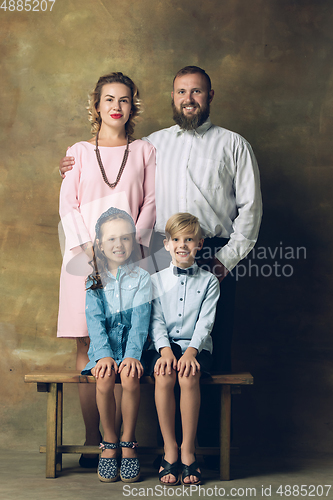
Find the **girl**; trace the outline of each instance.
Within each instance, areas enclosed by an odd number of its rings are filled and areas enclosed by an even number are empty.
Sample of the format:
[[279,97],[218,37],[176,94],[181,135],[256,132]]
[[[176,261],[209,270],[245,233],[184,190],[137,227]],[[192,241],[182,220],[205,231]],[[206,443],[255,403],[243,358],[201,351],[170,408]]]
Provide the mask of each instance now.
[[[148,142],[133,139],[134,121],[140,110],[139,92],[133,81],[121,73],[111,73],[99,79],[91,95],[88,109],[94,137],[88,141],[81,141],[68,149],[67,155],[75,158],[73,169],[67,173],[61,187],[60,198],[60,213],[66,238],[66,243],[60,280],[60,290],[58,324],[58,337],[77,338],[77,355],[76,368],[81,371],[87,365],[89,340],[85,314],[85,280],[91,269],[89,262],[92,257],[92,250],[95,233],[95,225],[99,216],[112,205],[132,215],[136,225],[138,242],[144,247],[148,247],[151,232],[155,219],[155,199],[154,195],[155,175],[155,150]],[[96,445],[100,443],[99,416],[96,405],[94,387],[87,384],[79,384],[79,394],[83,417],[86,429],[86,445]],[[97,467],[98,455],[81,455],[80,462],[81,467]]]
[[[96,226],[96,237],[94,245],[95,272],[87,278],[86,315],[90,341],[90,345],[88,353],[89,361],[82,374],[93,374],[96,379],[96,400],[104,432],[104,439],[101,445],[102,452],[98,467],[98,476],[101,481],[112,482],[118,480],[117,448],[122,447],[122,456],[120,470],[120,479],[125,482],[134,482],[139,479],[140,468],[135,449],[137,445],[135,438],[135,430],[138,412],[140,395],[140,378],[143,373],[143,368],[140,361],[144,344],[147,339],[151,305],[151,283],[149,273],[134,264],[135,244],[135,226],[132,218],[124,211],[112,207],[99,217]],[[121,408],[123,424],[122,440],[118,443],[116,428],[116,404],[114,394],[115,382],[119,375],[122,388]]]

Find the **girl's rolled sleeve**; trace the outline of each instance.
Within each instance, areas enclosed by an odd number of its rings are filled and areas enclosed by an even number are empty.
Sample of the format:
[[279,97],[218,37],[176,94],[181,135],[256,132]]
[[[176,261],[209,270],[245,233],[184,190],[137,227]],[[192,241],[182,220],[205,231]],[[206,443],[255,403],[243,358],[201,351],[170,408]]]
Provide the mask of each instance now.
[[90,340],[89,355],[90,359],[92,359],[96,362],[100,359],[106,357],[113,357],[113,353],[109,341],[106,328],[106,323],[104,303],[99,290],[94,290],[88,289],[86,295],[86,318]]
[[151,280],[149,274],[145,273],[140,281],[139,287],[133,301],[133,306],[131,318],[131,327],[129,331],[124,356],[124,358],[130,357],[139,360],[141,359],[143,348],[148,336],[149,322],[150,324],[151,304],[152,289]]

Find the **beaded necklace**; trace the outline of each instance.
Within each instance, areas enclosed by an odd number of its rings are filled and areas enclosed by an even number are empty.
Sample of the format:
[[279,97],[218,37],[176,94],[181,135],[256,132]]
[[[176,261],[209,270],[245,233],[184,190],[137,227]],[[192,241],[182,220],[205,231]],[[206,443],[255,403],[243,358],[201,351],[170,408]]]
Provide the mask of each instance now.
[[108,179],[101,159],[100,152],[98,146],[98,142],[99,132],[97,132],[96,137],[96,148],[95,150],[96,156],[100,169],[104,182],[111,188],[112,188],[116,187],[119,182],[125,167],[128,158],[129,152],[129,138],[127,134],[127,143],[122,162],[116,178],[116,181],[114,183],[110,183]]

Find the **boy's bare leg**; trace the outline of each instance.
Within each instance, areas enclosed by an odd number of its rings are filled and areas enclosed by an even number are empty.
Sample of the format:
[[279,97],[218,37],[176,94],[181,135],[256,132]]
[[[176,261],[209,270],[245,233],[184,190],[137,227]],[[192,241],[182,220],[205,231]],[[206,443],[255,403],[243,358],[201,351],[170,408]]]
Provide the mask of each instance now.
[[[201,397],[200,396],[200,372],[197,371],[195,375],[191,374],[187,377],[183,375],[178,377],[181,392],[180,401],[180,406],[182,425],[183,439],[181,447],[181,462],[186,465],[191,465],[195,460],[195,441],[199,415]],[[184,483],[195,483],[198,479],[197,477],[192,475],[184,479]]]
[[[111,443],[118,443],[118,437],[115,428],[115,423],[116,409],[114,393],[115,380],[116,376],[113,370],[110,376],[98,377],[96,380],[96,399],[99,412],[104,433],[104,441]],[[116,449],[107,449],[102,452],[102,458],[112,458],[116,457],[117,451]]]
[[[140,400],[140,380],[136,373],[135,377],[128,376],[123,372],[120,373],[122,390],[121,407],[123,426],[123,432],[121,440],[126,442],[129,441],[135,441],[135,432]],[[124,448],[122,450],[122,456],[125,458],[135,458],[137,455],[136,450],[132,448]]]
[[118,438],[120,437],[121,426],[122,422],[121,406],[122,394],[122,388],[121,384],[116,383],[118,384],[115,384],[114,393],[116,404],[115,428]]
[[[178,458],[178,447],[175,434],[175,401],[174,388],[177,376],[176,372],[173,368],[171,374],[166,373],[162,375],[161,373],[157,374],[155,372],[155,402],[161,431],[164,443],[164,459],[171,464],[175,463]],[[163,482],[172,484],[179,479],[172,475],[171,473],[161,478],[162,483]],[[159,472],[163,470],[162,466]]]
[[[98,446],[101,440],[101,436],[99,428],[99,423],[100,419],[96,403],[96,389],[93,384],[78,384],[79,397],[80,401],[81,409],[86,431],[86,436],[85,445],[96,445]],[[77,348],[76,369],[81,372],[88,363],[89,359],[87,354],[90,340],[89,337],[81,337],[77,339]],[[93,458],[97,455],[85,454],[83,455],[87,458]]]

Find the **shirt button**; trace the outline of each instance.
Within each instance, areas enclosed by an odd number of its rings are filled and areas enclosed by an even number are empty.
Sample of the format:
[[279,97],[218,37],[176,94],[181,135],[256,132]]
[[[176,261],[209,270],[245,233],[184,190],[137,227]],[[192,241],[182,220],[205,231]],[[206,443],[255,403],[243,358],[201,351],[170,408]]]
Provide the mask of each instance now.
[[115,311],[118,313],[119,313],[119,310]]
[[180,298],[180,301],[183,301],[183,298]]
[[120,296],[117,294],[116,297],[117,298]]
[[179,317],[181,317],[181,314],[178,314]]
[[184,282],[182,280],[181,285],[184,285]]
[[179,333],[179,330],[176,330],[176,333]]

